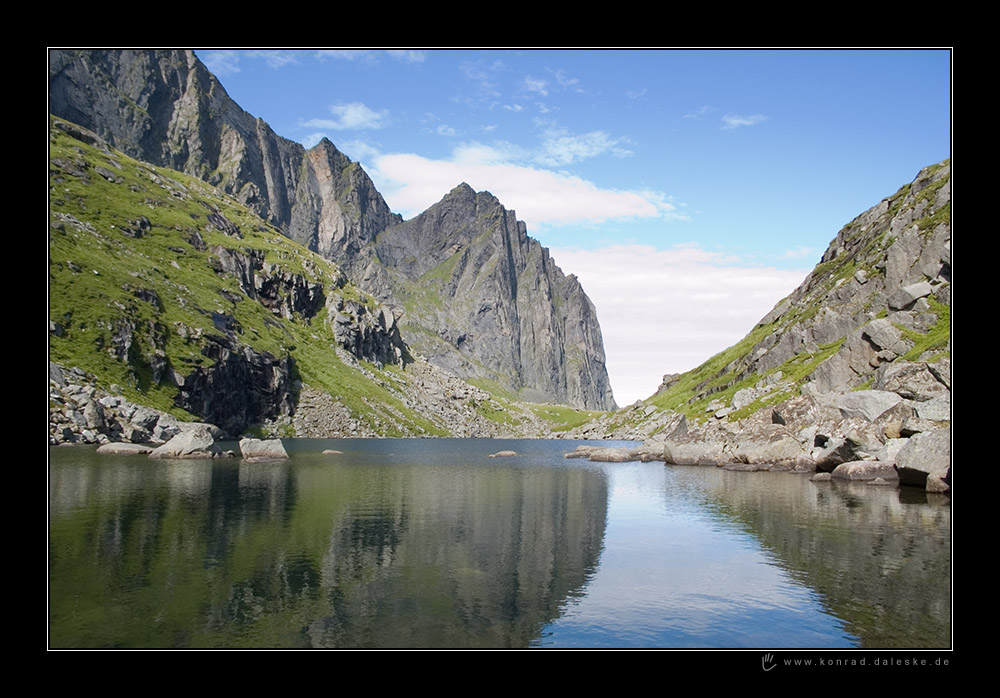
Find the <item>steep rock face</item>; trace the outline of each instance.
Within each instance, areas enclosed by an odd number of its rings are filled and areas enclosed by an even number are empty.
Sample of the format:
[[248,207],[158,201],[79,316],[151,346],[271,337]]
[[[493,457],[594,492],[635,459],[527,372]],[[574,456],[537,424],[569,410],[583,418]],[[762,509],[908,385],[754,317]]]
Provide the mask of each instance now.
[[338,262],[357,254],[376,232],[400,220],[390,210],[364,171],[325,139],[308,151],[300,144],[277,136],[267,124],[244,111],[228,96],[223,87],[191,51],[141,50],[50,50],[50,112],[95,132],[113,147],[137,159],[194,175],[234,196],[260,216],[283,230],[291,239]]
[[434,363],[464,377],[485,377],[531,401],[560,402],[588,409],[614,409],[614,403],[604,362],[603,342],[594,307],[574,276],[565,276],[538,242],[527,236],[525,225],[488,192],[477,193],[464,183],[424,213],[411,220],[383,231],[375,242],[376,255],[389,273],[392,294],[406,307],[403,321],[410,327],[411,344]]

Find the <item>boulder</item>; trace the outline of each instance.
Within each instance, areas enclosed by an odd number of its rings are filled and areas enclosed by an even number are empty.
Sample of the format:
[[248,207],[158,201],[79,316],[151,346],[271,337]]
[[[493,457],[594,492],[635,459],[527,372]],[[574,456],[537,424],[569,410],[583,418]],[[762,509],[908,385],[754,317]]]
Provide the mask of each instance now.
[[862,418],[870,422],[874,421],[881,415],[901,402],[902,398],[898,394],[886,391],[872,390],[862,390],[843,394],[837,400],[837,406],[844,418]]
[[945,470],[950,483],[951,451],[951,428],[947,427],[932,431],[914,434],[896,455],[896,466],[898,470],[901,484],[916,486],[926,488],[929,474]]
[[201,459],[222,457],[226,455],[215,442],[209,429],[204,425],[199,424],[191,428],[186,429],[172,438],[166,443],[153,450],[148,456],[152,459]]
[[639,456],[633,453],[630,449],[622,448],[601,448],[593,450],[589,457],[589,461],[602,462],[628,462],[640,460]]
[[514,457],[519,455],[516,451],[510,450],[503,450],[488,456],[489,458],[506,457]]
[[263,440],[251,438],[244,438],[239,441],[240,451],[244,460],[248,462],[257,462],[288,459],[288,455],[280,439],[275,439]]
[[149,454],[154,450],[153,447],[144,444],[132,443],[123,443],[115,442],[101,445],[97,450],[97,453],[102,454],[126,455]]
[[738,438],[736,447],[732,452],[735,460],[742,463],[771,466],[781,464],[793,465],[800,457],[807,455],[802,443],[784,426],[777,424],[769,424],[742,435]]
[[848,480],[861,480],[866,481],[878,478],[888,481],[899,481],[899,476],[892,464],[875,461],[852,461],[838,465],[831,473],[831,477]]

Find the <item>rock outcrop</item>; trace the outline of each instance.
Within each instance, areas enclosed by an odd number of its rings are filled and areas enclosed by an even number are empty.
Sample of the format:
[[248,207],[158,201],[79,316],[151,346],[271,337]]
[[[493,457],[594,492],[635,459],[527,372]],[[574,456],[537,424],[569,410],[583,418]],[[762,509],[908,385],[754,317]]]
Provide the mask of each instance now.
[[[93,132],[105,143],[137,159],[194,175],[231,195],[292,239],[338,264],[357,286],[379,298],[385,308],[370,315],[370,324],[390,333],[398,319],[406,324],[432,362],[463,377],[485,379],[528,400],[556,402],[589,409],[613,409],[614,403],[604,362],[603,342],[594,309],[574,276],[565,277],[540,245],[526,235],[525,227],[488,194],[459,187],[428,212],[406,223],[392,213],[364,170],[325,139],[310,149],[276,135],[267,124],[243,111],[191,51],[147,50],[50,50],[50,111]],[[370,360],[384,361],[394,350],[363,336],[343,337]],[[135,235],[142,235],[142,224],[126,226]]]
[[649,399],[572,431],[578,438],[656,439],[662,442],[667,463],[714,465],[727,468],[833,472],[834,478],[901,483],[940,492],[949,490],[951,463],[951,298],[950,161],[923,169],[914,181],[843,227],[803,284],[765,316],[742,342],[687,374],[665,376],[664,385]]

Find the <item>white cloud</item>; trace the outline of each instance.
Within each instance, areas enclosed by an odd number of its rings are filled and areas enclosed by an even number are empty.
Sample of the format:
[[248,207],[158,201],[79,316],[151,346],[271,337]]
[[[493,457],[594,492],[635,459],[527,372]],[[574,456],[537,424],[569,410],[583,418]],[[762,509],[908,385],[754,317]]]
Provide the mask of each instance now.
[[240,72],[239,62],[242,52],[233,50],[217,50],[207,52],[200,56],[203,62],[214,75],[218,76],[223,76]]
[[690,370],[742,339],[764,315],[803,281],[806,271],[742,266],[736,258],[688,244],[661,251],[648,245],[621,245],[593,250],[557,248],[550,250],[555,261],[566,274],[575,273],[596,307],[602,330],[612,386],[619,406],[652,396],[665,374]]
[[576,92],[583,92],[579,86],[579,78],[572,78],[566,75],[565,71],[560,69],[553,72],[553,74],[561,87],[565,89],[570,89]]
[[381,55],[387,55],[395,60],[407,63],[422,63],[426,57],[426,52],[421,50],[389,50],[381,51],[362,49],[326,49],[316,51],[315,54],[318,59],[323,60],[329,59],[355,61],[365,63],[377,63]]
[[759,114],[748,116],[742,116],[730,113],[723,117],[723,129],[733,129],[745,126],[751,126],[766,121],[769,117]]
[[563,128],[549,128],[543,133],[542,151],[536,158],[539,163],[552,166],[562,166],[607,153],[620,157],[626,157],[633,154],[623,146],[624,139],[613,138],[603,131],[593,131],[587,134],[575,135]]
[[277,69],[289,64],[298,63],[298,55],[292,50],[234,50],[228,49],[209,51],[199,56],[212,73],[217,76],[221,76],[242,72],[239,64],[242,59],[263,59],[269,67]]
[[298,63],[298,57],[294,52],[287,50],[255,50],[248,52],[249,56],[255,58],[262,58],[272,68],[280,68],[286,65]]
[[547,82],[543,79],[542,79],[529,76],[524,79],[524,87],[530,92],[536,93],[544,97],[548,95]]
[[399,61],[407,63],[422,63],[426,57],[426,52],[419,50],[387,50],[386,53],[391,57]]
[[330,110],[337,119],[312,119],[301,122],[301,126],[311,128],[343,130],[381,129],[384,125],[389,113],[387,110],[375,111],[361,103],[331,105]]
[[573,223],[597,223],[613,219],[670,217],[677,213],[674,206],[662,193],[603,189],[579,177],[515,163],[504,149],[470,142],[456,148],[449,160],[434,160],[413,154],[388,154],[374,158],[369,173],[393,209],[408,218],[421,212],[440,199],[459,183],[465,182],[478,191],[488,190],[534,230],[540,225],[561,225]]

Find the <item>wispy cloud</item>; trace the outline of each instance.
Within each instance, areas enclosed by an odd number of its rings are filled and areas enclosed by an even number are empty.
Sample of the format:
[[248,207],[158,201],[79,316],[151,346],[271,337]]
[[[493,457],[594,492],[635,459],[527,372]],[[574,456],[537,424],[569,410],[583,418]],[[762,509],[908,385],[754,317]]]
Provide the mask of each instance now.
[[398,61],[406,63],[421,63],[425,61],[427,52],[419,50],[387,50],[385,54]]
[[722,129],[734,129],[746,126],[752,126],[766,121],[768,117],[761,114],[756,114],[749,116],[743,116],[731,113],[727,113],[722,119],[723,123]]
[[354,103],[331,105],[330,112],[337,118],[333,119],[311,119],[300,123],[301,127],[340,130],[366,130],[379,129],[384,127],[389,114],[388,110],[375,111],[362,103]]
[[526,76],[523,81],[523,85],[526,90],[544,97],[549,95],[547,82],[543,79]]
[[299,52],[291,50],[239,50],[228,49],[208,51],[199,55],[206,66],[217,76],[222,76],[241,72],[240,61],[245,60],[262,60],[271,68],[278,69],[286,65],[299,63]]
[[614,138],[602,130],[593,131],[585,134],[573,134],[563,128],[551,127],[544,130],[541,151],[535,159],[541,164],[549,166],[562,166],[604,154],[610,154],[616,157],[627,157],[633,153],[625,147],[626,139]]
[[712,106],[705,105],[684,115],[684,119],[693,119],[700,120],[715,110]]
[[345,60],[362,63],[378,63],[382,56],[387,56],[397,61],[408,63],[422,63],[426,58],[426,52],[419,50],[384,50],[356,49],[325,49],[315,51],[315,56],[321,60]]
[[248,57],[263,59],[269,67],[277,69],[289,64],[294,64],[299,63],[299,58],[297,52],[286,50],[254,50],[247,52]]
[[201,59],[211,72],[217,76],[222,76],[241,72],[239,64],[241,56],[246,52],[231,50],[215,50],[199,54]]

